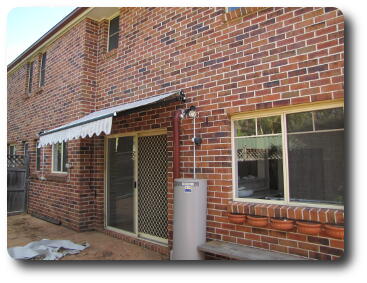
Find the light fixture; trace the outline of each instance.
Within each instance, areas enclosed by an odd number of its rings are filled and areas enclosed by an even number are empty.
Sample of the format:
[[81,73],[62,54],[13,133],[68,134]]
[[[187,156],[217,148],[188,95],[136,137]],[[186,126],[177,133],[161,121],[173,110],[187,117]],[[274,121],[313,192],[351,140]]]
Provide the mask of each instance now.
[[196,109],[196,107],[194,106],[190,106],[190,108],[188,110],[188,116],[191,118],[195,118],[197,114]]
[[196,109],[196,107],[192,105],[188,108],[184,110],[182,110],[182,113],[180,115],[181,119],[186,118],[184,117],[196,118],[197,114]]

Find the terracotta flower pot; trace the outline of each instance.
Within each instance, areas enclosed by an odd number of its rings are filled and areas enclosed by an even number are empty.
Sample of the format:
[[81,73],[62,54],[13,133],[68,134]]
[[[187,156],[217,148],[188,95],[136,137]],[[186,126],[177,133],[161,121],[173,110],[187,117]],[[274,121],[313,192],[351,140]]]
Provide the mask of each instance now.
[[344,239],[344,226],[332,225],[325,224],[324,226],[325,232],[327,235],[333,238],[342,239]]
[[236,224],[243,224],[245,222],[246,216],[247,215],[239,214],[235,214],[229,213],[228,216],[230,222]]
[[297,226],[297,230],[299,233],[312,235],[316,235],[320,233],[321,229],[321,224],[319,223],[306,222],[300,221],[298,221],[296,222]]
[[271,220],[270,218],[271,226],[272,228],[280,230],[289,230],[293,229],[294,225],[294,221],[289,219],[280,219],[272,218]]
[[247,223],[252,226],[259,227],[263,227],[267,226],[268,222],[268,218],[263,216],[251,216],[247,215]]

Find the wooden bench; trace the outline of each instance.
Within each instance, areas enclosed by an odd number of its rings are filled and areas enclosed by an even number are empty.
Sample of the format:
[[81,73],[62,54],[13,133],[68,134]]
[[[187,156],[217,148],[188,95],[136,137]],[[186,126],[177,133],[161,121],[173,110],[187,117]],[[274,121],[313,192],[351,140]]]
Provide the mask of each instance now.
[[203,244],[197,248],[202,252],[217,255],[236,260],[309,260],[308,258],[297,256],[285,254],[277,252],[270,251],[257,248],[249,247],[231,243],[220,241],[210,241]]

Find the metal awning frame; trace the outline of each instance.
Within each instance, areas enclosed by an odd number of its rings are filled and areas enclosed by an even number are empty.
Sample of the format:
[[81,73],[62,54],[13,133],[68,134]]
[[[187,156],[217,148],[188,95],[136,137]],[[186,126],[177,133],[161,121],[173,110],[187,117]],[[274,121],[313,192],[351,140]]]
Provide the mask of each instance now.
[[[160,103],[162,103],[162,101],[157,101],[157,102],[146,105],[141,106],[134,108],[122,111],[117,111],[93,118],[89,120],[81,121],[81,122],[66,126],[61,126],[57,128],[47,131],[41,131],[38,136],[42,136],[46,135],[60,131],[90,123],[95,121],[100,120],[111,117],[117,116],[118,113],[129,112],[134,109],[139,109],[148,106],[154,105]],[[180,101],[185,102],[186,98],[184,93],[183,90],[181,90],[176,92],[179,96],[169,101]],[[167,101],[163,101],[165,102],[169,102],[168,99]]]

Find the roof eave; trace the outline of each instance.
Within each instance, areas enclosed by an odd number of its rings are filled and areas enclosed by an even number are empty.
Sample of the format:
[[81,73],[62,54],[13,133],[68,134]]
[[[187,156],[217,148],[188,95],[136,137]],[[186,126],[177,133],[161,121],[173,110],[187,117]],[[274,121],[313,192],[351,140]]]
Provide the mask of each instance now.
[[88,7],[78,7],[71,12],[52,28],[34,43],[23,52],[17,57],[9,64],[7,66],[7,72],[11,71],[11,70],[28,56],[38,48],[44,44],[49,39],[54,35],[61,30],[66,26],[73,20],[79,16],[88,9],[90,8]]

